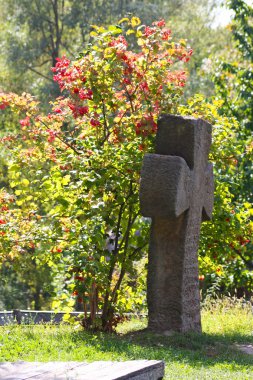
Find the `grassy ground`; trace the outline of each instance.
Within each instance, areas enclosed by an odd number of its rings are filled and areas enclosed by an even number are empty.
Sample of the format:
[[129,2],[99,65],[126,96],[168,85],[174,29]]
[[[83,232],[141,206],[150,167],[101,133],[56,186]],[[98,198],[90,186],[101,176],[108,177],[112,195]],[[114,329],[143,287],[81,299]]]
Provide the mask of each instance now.
[[33,361],[81,361],[149,359],[164,360],[166,364],[166,379],[253,379],[253,355],[244,354],[236,349],[236,344],[253,344],[253,315],[250,306],[234,301],[223,300],[214,303],[203,309],[202,316],[203,334],[176,334],[170,337],[159,336],[139,330],[145,327],[145,321],[135,320],[123,324],[119,326],[117,335],[108,335],[100,333],[92,334],[66,325],[58,326],[6,326],[0,328],[0,361],[14,361],[18,360]]

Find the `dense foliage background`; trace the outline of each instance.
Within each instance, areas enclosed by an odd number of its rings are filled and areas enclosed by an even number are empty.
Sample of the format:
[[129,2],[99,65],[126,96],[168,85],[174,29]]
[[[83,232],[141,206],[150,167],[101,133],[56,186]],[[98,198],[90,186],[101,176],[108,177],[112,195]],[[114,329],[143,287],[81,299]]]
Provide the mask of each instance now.
[[[0,307],[8,309],[17,308],[72,308],[97,311],[102,310],[107,321],[114,312],[142,310],[145,306],[145,273],[149,223],[138,215],[138,173],[144,152],[152,149],[158,112],[172,112],[203,117],[213,123],[213,145],[210,157],[214,164],[216,181],[214,217],[212,222],[203,224],[199,253],[200,267],[200,285],[203,296],[225,293],[252,296],[253,276],[252,240],[253,226],[252,192],[253,110],[252,100],[253,74],[253,9],[242,0],[233,0],[226,4],[233,12],[233,19],[227,27],[216,27],[213,21],[218,1],[114,1],[26,1],[0,1],[1,16],[0,103],[1,112],[0,183],[1,213],[0,217],[1,259]],[[147,68],[137,56],[141,50],[146,60],[161,53],[154,48],[156,42],[146,46],[145,38],[138,30],[140,13],[142,23],[148,25],[164,17],[167,29],[172,30],[174,45],[169,46],[172,68],[163,65],[160,57],[156,68]],[[105,50],[122,33],[127,33],[129,56],[123,57],[125,42],[121,40],[117,42],[123,52],[121,56],[108,50],[105,57],[109,67],[105,67],[103,59]],[[115,97],[115,89],[124,75],[126,81],[120,91],[128,93],[133,82],[141,90],[139,98]],[[79,74],[69,83],[64,74],[69,66]],[[164,69],[171,73],[166,92],[163,75]],[[136,55],[137,63],[133,69],[128,61]],[[156,93],[159,82],[164,86],[160,95]],[[135,75],[136,69],[141,70],[142,82]],[[122,132],[121,123],[133,127]],[[22,92],[30,93],[40,100],[40,106],[34,98]],[[164,28],[163,24],[150,27]],[[103,24],[105,29],[93,26]],[[122,72],[126,65],[130,71]],[[6,96],[8,92],[20,94]]]

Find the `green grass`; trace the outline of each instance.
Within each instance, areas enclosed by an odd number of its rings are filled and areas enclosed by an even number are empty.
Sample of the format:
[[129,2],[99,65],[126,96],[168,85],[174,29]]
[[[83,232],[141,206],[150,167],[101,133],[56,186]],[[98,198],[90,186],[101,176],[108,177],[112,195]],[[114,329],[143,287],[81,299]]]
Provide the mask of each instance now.
[[253,356],[241,352],[236,349],[235,344],[253,344],[253,316],[250,306],[234,300],[230,301],[225,299],[203,308],[202,315],[203,334],[176,334],[170,337],[158,336],[139,329],[145,328],[145,320],[133,320],[118,326],[118,334],[109,335],[101,333],[92,334],[68,325],[54,326],[50,325],[30,326],[6,326],[0,328],[0,361],[14,361],[18,360],[33,361],[81,361],[149,359],[164,360],[166,364],[166,379],[253,379]]

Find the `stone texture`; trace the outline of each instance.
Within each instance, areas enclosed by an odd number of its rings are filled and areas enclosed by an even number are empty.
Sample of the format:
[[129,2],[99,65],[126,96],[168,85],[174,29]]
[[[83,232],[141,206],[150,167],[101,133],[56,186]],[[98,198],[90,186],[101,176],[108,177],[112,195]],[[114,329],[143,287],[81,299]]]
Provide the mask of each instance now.
[[176,156],[169,156],[154,154],[146,154],[144,158],[144,162],[141,175],[140,191],[141,195],[140,200],[141,211],[143,216],[168,218],[177,217],[189,208],[190,195],[189,191],[190,187],[190,171],[184,159]]
[[235,348],[242,352],[247,354],[249,355],[253,355],[253,345],[251,344],[235,344]]
[[145,155],[143,166],[141,173],[140,196],[141,213],[152,218],[148,271],[148,283],[147,292],[149,316],[149,328],[154,331],[166,333],[173,331],[185,332],[190,331],[201,332],[199,289],[197,253],[201,221],[210,219],[213,205],[213,182],[212,165],[208,163],[208,155],[211,143],[211,125],[204,120],[170,115],[164,115],[158,122],[155,154]]
[[32,362],[0,363],[0,379],[11,380],[62,380],[100,380],[125,380],[129,379],[134,380],[161,380],[164,375],[164,362],[153,360],[135,360],[122,362],[98,361],[92,363],[82,362],[50,362],[46,363]]

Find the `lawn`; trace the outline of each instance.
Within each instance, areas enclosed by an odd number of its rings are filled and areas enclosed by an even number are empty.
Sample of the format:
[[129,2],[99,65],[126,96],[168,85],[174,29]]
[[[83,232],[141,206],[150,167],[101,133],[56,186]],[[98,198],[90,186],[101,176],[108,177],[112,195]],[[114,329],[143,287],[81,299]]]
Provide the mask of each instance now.
[[226,299],[222,301],[217,301],[202,309],[202,316],[203,334],[176,334],[169,337],[160,336],[144,331],[146,320],[135,319],[118,326],[118,334],[89,333],[83,331],[79,328],[68,325],[12,326],[1,327],[0,334],[0,361],[14,361],[18,360],[33,361],[81,361],[149,359],[164,360],[166,364],[166,379],[253,379],[253,355],[246,354],[239,351],[235,346],[242,344],[253,344],[253,316],[250,304]]

